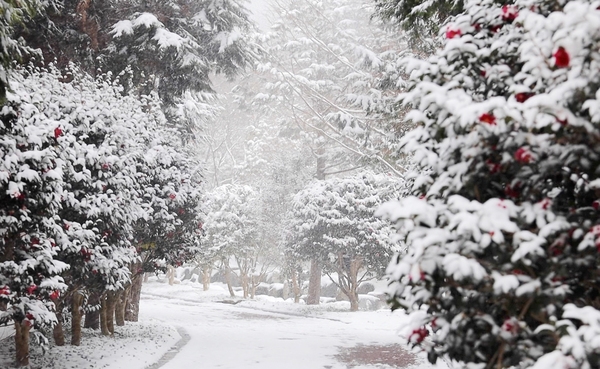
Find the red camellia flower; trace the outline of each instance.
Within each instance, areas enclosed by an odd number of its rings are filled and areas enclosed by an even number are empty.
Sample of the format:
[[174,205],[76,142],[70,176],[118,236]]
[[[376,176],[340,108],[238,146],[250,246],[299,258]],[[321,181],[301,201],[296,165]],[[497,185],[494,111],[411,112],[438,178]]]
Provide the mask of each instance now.
[[50,298],[53,300],[55,300],[59,298],[60,294],[58,290],[53,291],[50,295]]
[[486,161],[486,165],[487,165],[491,173],[494,174],[500,171],[501,167],[500,164],[496,163],[494,163],[491,159],[487,159]]
[[185,211],[183,208],[180,208],[178,211],[179,214],[182,215],[186,212]]
[[169,197],[172,201],[173,200],[176,198],[176,194],[173,193],[169,195]]
[[519,197],[520,194],[518,186],[515,186],[513,187],[509,185],[506,185],[505,190],[506,197],[507,196],[511,198],[515,198]]
[[421,327],[412,331],[408,339],[409,339],[410,342],[421,343],[429,334],[429,333],[425,327]]
[[28,294],[32,294],[37,290],[37,286],[33,284],[28,287],[27,288],[26,290]]
[[570,57],[567,51],[561,46],[557,50],[553,55],[555,59],[555,66],[559,68],[565,68],[569,66],[570,61]]
[[101,167],[103,170],[108,170],[110,166],[109,165],[108,163],[103,163]]
[[502,326],[502,329],[507,332],[509,332],[513,334],[515,334],[519,331],[519,327],[518,322],[515,318],[511,318],[505,320]]
[[33,315],[31,313],[27,313],[26,316],[26,318],[30,320],[34,320],[35,319]]
[[519,13],[517,7],[513,5],[504,5],[502,8],[502,19],[506,22],[510,22],[514,21],[517,17]]
[[514,157],[516,161],[523,164],[527,164],[531,162],[533,158],[531,152],[526,148],[521,147],[515,152]]
[[540,202],[540,204],[543,210],[547,210],[551,207],[552,203],[552,200],[548,198],[546,198]]
[[600,201],[596,200],[592,203],[592,206],[595,210],[599,210],[600,208]]
[[459,29],[455,29],[449,28],[446,32],[446,38],[448,39],[452,39],[458,36],[459,38],[462,34],[461,31]]
[[514,95],[517,102],[522,103],[526,101],[535,94],[532,93],[518,93]]
[[56,127],[54,130],[54,134],[55,138],[57,138],[63,135],[63,131],[62,130],[60,127]]
[[496,119],[493,114],[485,113],[479,116],[479,120],[484,123],[492,125],[496,125]]
[[4,286],[1,290],[0,288],[0,295],[9,295],[10,293],[10,288],[9,290],[8,286]]

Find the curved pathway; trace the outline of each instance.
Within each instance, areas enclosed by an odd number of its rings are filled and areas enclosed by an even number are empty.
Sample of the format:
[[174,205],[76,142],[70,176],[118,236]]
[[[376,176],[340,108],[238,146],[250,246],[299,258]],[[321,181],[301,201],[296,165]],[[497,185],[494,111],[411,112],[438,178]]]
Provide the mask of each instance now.
[[141,319],[157,319],[177,327],[182,339],[156,363],[146,369],[169,369],[192,368],[215,369],[309,369],[344,369],[348,368],[365,369],[382,368],[381,361],[351,363],[344,359],[344,354],[355,348],[367,347],[392,349],[396,352],[414,358],[404,363],[397,361],[385,368],[400,368],[423,369],[431,367],[399,347],[396,332],[398,323],[389,311],[346,313],[325,313],[320,316],[308,316],[290,312],[279,312],[248,307],[241,304],[235,305],[218,303],[214,301],[197,301],[163,297],[156,295],[142,294]]

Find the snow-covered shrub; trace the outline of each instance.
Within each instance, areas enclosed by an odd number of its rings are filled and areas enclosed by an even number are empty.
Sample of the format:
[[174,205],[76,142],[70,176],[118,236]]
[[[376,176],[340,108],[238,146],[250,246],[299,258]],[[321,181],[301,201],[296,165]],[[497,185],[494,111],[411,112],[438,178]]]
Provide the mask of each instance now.
[[131,282],[130,265],[139,259],[140,244],[151,242],[156,245],[144,260],[165,259],[170,262],[191,257],[198,244],[197,209],[201,201],[198,185],[190,179],[194,178],[193,163],[177,148],[175,131],[166,127],[166,120],[155,98],[124,94],[117,81],[112,83],[110,77],[95,79],[72,67],[67,77],[55,69],[31,69],[18,69],[10,78],[12,91],[7,95],[9,103],[2,108],[0,152],[0,237],[0,301],[9,309],[0,316],[0,322],[14,321],[27,326],[52,326],[57,323],[54,303],[62,304],[67,287],[61,277],[68,281],[68,294],[80,290],[101,294],[107,291],[123,291]]
[[393,259],[388,274],[397,282],[391,294],[395,305],[411,311],[412,321],[405,329],[407,340],[426,349],[432,362],[442,355],[478,367],[595,368],[600,367],[600,346],[598,340],[600,213],[600,128],[600,73],[600,1],[521,1],[503,5],[487,0],[467,1],[464,12],[445,25],[441,37],[445,37],[444,48],[426,61],[408,60],[405,64],[413,85],[401,98],[414,109],[407,117],[420,126],[404,138],[404,153],[412,154],[418,170],[413,174],[413,196],[385,206],[381,211],[396,222],[409,247],[407,255]]

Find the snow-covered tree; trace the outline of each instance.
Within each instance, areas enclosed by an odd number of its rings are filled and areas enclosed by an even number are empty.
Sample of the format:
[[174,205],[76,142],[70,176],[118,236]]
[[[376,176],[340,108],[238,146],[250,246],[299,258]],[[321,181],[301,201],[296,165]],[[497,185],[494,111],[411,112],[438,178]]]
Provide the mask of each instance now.
[[[393,65],[395,52],[403,47],[400,43],[396,44],[396,35],[383,28],[379,22],[370,20],[371,6],[362,1],[323,1],[304,0],[300,1],[274,1],[279,18],[263,42],[265,53],[257,68],[263,75],[265,88],[256,97],[257,103],[268,106],[282,113],[279,119],[289,132],[310,149],[315,165],[314,177],[321,180],[333,175],[351,172],[361,167],[375,165],[400,174],[401,170],[383,149],[391,136],[379,126],[383,112],[387,94],[379,88],[380,82],[378,76]],[[321,271],[318,264],[312,263],[308,303],[318,303],[318,289]]]
[[[61,276],[70,266],[56,259],[59,240],[65,237],[61,221],[57,218],[63,192],[63,161],[60,154],[61,149],[57,141],[56,122],[49,120],[39,119],[41,114],[33,102],[40,95],[20,96],[8,93],[7,98],[10,102],[2,107],[0,123],[0,302],[3,307],[0,312],[0,324],[15,323],[16,365],[25,366],[29,361],[29,335],[31,328],[51,328],[57,323],[53,301],[67,288]],[[36,333],[40,343],[44,343],[43,337]]]
[[246,298],[250,296],[251,274],[257,263],[260,255],[260,242],[257,238],[256,215],[256,193],[252,187],[244,185],[224,185],[206,193],[205,203],[207,213],[203,227],[206,234],[204,241],[204,246],[210,249],[215,257],[220,259],[231,296],[235,296],[230,279],[232,271],[231,260],[235,261],[243,289],[243,297]]
[[330,278],[350,300],[352,312],[358,310],[358,301],[357,288],[364,279],[382,275],[391,256],[398,251],[398,245],[391,239],[392,230],[389,222],[374,216],[375,210],[385,202],[397,198],[400,194],[402,182],[395,177],[364,172],[352,176],[313,182],[294,196],[292,209],[289,214],[286,236],[286,252],[292,259],[306,261],[318,260],[324,267],[324,271]]
[[598,297],[600,204],[598,200],[600,152],[599,135],[600,114],[599,85],[600,3],[589,1],[518,1],[504,5],[486,0],[466,1],[464,12],[443,26],[444,48],[427,60],[407,60],[405,65],[411,76],[411,89],[401,98],[414,109],[407,117],[420,126],[404,139],[404,154],[411,155],[418,168],[412,175],[413,195],[383,208],[381,213],[398,222],[399,232],[405,236],[408,252],[395,258],[389,268],[390,277],[398,283],[392,291],[395,307],[404,307],[412,314],[405,331],[407,340],[427,350],[431,362],[445,356],[471,367],[600,368],[597,339],[600,332]]
[[[71,314],[72,344],[79,345],[82,312],[85,296],[91,296],[100,309],[103,333],[112,334],[114,316],[119,324],[124,324],[124,301],[132,281],[131,265],[140,259],[135,249],[152,242],[155,247],[145,253],[146,259],[174,261],[192,257],[198,245],[198,209],[201,199],[194,166],[177,147],[176,131],[165,128],[165,118],[156,99],[123,94],[123,88],[109,77],[95,79],[75,68],[70,69],[70,81],[65,83],[61,71],[30,68],[12,73],[10,78],[12,90],[7,96],[9,104],[3,108],[2,195],[3,248],[0,281],[4,292],[1,297],[7,310],[2,313],[2,322],[12,321],[27,329],[21,337],[27,337],[30,325],[53,327],[57,344],[65,344],[60,320],[64,302],[69,302]],[[27,354],[26,346],[18,344],[18,352]],[[139,295],[128,299],[135,305],[139,300]]]
[[213,113],[209,104],[205,104],[207,98],[206,94],[212,91],[209,75],[215,73],[234,76],[249,64],[253,54],[248,37],[251,33],[251,25],[245,8],[239,0],[204,0],[200,1],[182,0],[156,1],[113,0],[103,1],[77,0],[64,0],[60,11],[51,13],[49,18],[38,19],[30,25],[29,30],[21,33],[28,44],[41,49],[46,62],[57,61],[61,68],[72,62],[79,65],[90,74],[112,72],[116,76],[128,68],[128,78],[121,78],[122,85],[141,94],[158,93],[169,124],[177,126],[187,136],[195,134],[203,115]]

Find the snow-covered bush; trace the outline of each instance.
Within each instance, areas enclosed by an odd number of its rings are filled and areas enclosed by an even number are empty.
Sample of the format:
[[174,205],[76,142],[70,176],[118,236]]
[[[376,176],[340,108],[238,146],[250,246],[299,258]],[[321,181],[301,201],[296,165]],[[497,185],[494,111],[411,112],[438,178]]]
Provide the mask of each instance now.
[[361,281],[374,276],[381,276],[389,259],[394,253],[399,251],[397,243],[393,242],[391,236],[392,230],[388,222],[374,216],[375,211],[382,203],[399,197],[402,183],[395,177],[364,172],[348,177],[317,181],[310,184],[294,196],[292,208],[288,215],[285,245],[288,259],[299,261],[317,260],[323,265],[325,273],[329,275],[331,279],[350,299],[352,310],[358,310],[358,300],[357,289]]
[[599,187],[600,141],[600,73],[600,1],[524,1],[503,5],[487,0],[467,1],[464,13],[451,20],[443,29],[444,49],[426,61],[408,60],[405,64],[413,85],[401,98],[415,109],[407,117],[420,126],[404,138],[404,153],[412,154],[418,170],[413,175],[413,196],[387,205],[380,211],[396,222],[409,247],[407,255],[394,258],[388,273],[396,282],[392,297],[396,308],[405,307],[413,318],[406,328],[406,339],[426,349],[432,362],[442,355],[476,367],[599,368],[600,360],[598,295],[600,215]]
[[[3,107],[0,166],[0,223],[2,251],[0,262],[0,298],[8,309],[0,317],[1,322],[26,323],[27,330],[30,326],[51,327],[56,324],[55,303],[62,310],[62,303],[81,292],[106,296],[124,291],[131,283],[131,265],[139,259],[140,244],[152,242],[156,245],[145,260],[165,259],[170,262],[191,256],[198,244],[197,209],[201,200],[197,183],[190,181],[194,175],[192,162],[172,143],[175,131],[166,127],[166,121],[155,97],[138,97],[124,93],[122,88],[108,76],[96,80],[73,67],[65,83],[63,75],[55,69],[20,69],[11,75],[11,91],[7,96],[9,103]],[[78,315],[79,307],[73,302],[72,313]],[[68,288],[61,277],[68,281]]]

